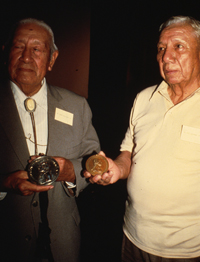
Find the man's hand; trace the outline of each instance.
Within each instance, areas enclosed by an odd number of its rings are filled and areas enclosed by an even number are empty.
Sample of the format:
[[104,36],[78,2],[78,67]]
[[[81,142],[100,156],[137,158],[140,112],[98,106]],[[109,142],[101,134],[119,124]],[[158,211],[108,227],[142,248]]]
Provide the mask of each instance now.
[[[71,161],[62,157],[57,157],[52,156],[52,158],[53,158],[58,162],[60,171],[59,174],[59,175],[56,181],[65,181],[75,183],[75,181],[76,179],[73,165]],[[40,156],[42,156],[42,154],[38,156],[31,156],[29,163],[35,159]]]
[[56,181],[65,181],[75,183],[75,181],[76,179],[73,165],[71,161],[67,159],[60,157],[53,157],[58,163],[59,164],[60,172],[58,177]]
[[8,191],[14,192],[17,194],[19,194],[25,196],[31,195],[36,192],[40,192],[47,191],[53,188],[53,186],[52,185],[46,186],[42,186],[34,184],[28,181],[28,175],[26,171],[18,171],[5,176],[1,181],[0,188],[2,192],[10,192]]
[[88,171],[84,171],[84,173],[83,175],[87,178],[88,178],[91,183],[96,183],[102,185],[107,185],[112,184],[116,182],[120,179],[124,179],[128,177],[130,169],[131,163],[131,153],[127,151],[122,152],[117,158],[114,162],[112,159],[106,157],[105,153],[101,151],[99,154],[100,155],[105,156],[109,164],[109,166],[108,171],[102,175],[98,175],[92,176]]

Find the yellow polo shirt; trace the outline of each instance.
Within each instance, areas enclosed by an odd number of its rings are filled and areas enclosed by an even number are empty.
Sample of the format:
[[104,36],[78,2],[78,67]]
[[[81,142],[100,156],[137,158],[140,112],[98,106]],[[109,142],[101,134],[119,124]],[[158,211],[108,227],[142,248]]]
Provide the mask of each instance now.
[[167,91],[167,84],[163,81],[160,85],[147,88],[138,94],[135,100],[131,113],[129,127],[121,146],[121,151],[126,151],[133,152],[133,162],[127,185],[128,193],[128,197],[125,215],[124,232],[131,241],[139,248],[149,253],[159,256],[173,258],[187,258],[200,256],[200,88],[195,91],[191,96],[175,106],[171,101]]

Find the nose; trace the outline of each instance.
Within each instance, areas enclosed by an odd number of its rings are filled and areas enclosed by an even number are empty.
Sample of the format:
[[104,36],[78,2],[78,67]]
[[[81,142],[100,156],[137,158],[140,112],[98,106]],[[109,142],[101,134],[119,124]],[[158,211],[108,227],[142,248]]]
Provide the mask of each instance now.
[[163,51],[162,60],[164,63],[170,62],[174,62],[175,56],[175,55],[174,51],[170,48],[166,48],[164,52]]
[[22,52],[20,59],[21,60],[26,63],[28,63],[32,61],[32,54],[31,49],[27,48],[24,48],[24,50]]

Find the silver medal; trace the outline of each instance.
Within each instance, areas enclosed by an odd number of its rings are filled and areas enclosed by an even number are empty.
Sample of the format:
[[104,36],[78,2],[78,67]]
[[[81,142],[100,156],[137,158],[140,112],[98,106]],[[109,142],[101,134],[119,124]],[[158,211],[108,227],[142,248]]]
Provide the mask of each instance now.
[[52,184],[56,180],[59,175],[59,166],[56,160],[51,157],[47,156],[39,156],[30,163],[27,170],[29,178],[31,182],[40,185],[48,185]]

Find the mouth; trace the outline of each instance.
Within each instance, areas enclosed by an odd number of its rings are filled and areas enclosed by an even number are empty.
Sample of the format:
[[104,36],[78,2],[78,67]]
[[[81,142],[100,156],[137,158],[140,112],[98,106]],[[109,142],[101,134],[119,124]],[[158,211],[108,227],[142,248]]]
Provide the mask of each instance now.
[[21,67],[17,69],[18,72],[21,73],[19,72],[24,73],[32,73],[35,71],[33,69],[29,68],[24,68],[22,67],[21,69]]
[[28,71],[26,72],[34,71],[32,69],[28,68],[18,68],[19,71]]
[[164,73],[166,75],[171,75],[177,73],[177,70],[172,70],[168,69],[167,71],[165,68]]

